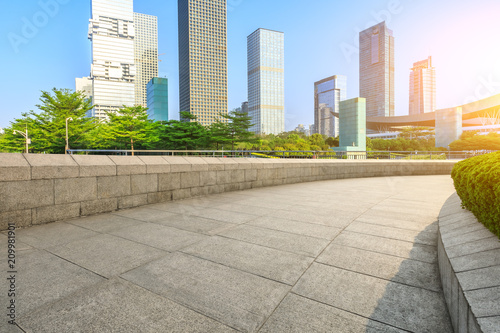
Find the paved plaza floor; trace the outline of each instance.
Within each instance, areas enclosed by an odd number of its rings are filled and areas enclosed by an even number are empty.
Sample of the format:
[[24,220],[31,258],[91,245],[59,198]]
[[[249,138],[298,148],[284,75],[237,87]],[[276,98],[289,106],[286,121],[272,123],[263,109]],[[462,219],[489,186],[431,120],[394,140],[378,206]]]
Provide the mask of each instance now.
[[[415,176],[324,181],[247,190],[159,204],[17,230],[16,326],[8,325],[6,316],[2,315],[1,332],[320,332],[453,332],[441,288],[437,263],[437,217],[443,203],[454,191],[450,176]],[[7,282],[3,279],[0,300],[5,314]],[[7,238],[4,233],[0,235],[1,253],[6,253]]]

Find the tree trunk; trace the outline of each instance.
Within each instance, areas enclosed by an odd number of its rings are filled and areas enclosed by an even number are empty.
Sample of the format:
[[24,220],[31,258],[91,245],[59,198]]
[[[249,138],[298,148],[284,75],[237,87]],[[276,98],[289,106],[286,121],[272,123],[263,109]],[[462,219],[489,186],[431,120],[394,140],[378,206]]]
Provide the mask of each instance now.
[[131,144],[132,156],[134,156],[134,142],[132,138],[131,139]]

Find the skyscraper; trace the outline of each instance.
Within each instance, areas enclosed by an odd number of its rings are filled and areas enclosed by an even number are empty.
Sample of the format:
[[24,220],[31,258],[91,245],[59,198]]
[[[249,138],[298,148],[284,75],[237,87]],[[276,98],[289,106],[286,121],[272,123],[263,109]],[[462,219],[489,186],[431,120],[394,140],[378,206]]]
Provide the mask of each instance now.
[[226,0],[178,0],[179,38],[179,67],[180,111],[186,111],[196,116],[201,124],[209,125],[219,118],[219,114],[227,114],[228,110],[227,99],[227,49]]
[[436,78],[435,69],[432,65],[432,57],[429,56],[428,59],[414,63],[413,68],[411,68],[409,94],[409,115],[424,113],[433,112],[436,110]]
[[89,115],[99,118],[106,118],[106,111],[115,111],[124,105],[133,106],[135,102],[135,82],[136,70],[134,58],[134,43],[135,31],[133,22],[134,18],[133,11],[133,0],[92,0],[91,5],[92,16],[89,26],[89,38],[92,42],[92,57],[91,74],[94,108]]
[[148,111],[147,111],[149,118],[158,121],[168,121],[168,79],[155,77],[151,79],[147,86],[147,103]]
[[315,111],[314,116],[316,133],[333,137],[337,137],[339,134],[339,121],[331,112],[339,113],[339,102],[346,100],[347,78],[342,75],[336,75],[322,80],[315,83],[314,87],[315,95]]
[[149,15],[137,13],[134,13],[134,24],[135,28],[134,49],[136,70],[135,87],[135,104],[147,107],[147,85],[153,77],[158,77],[158,38],[157,17]]
[[253,118],[251,121],[253,125],[249,130],[259,134],[279,134],[285,131],[284,114],[284,33],[260,28],[247,37],[248,48],[248,102],[249,116]]
[[92,60],[91,71],[92,93],[94,109],[87,115],[105,119],[107,111],[115,111],[124,106],[141,105],[147,107],[147,94],[146,87],[151,78],[158,76],[158,66],[157,17],[133,12],[133,0],[91,0],[91,7],[92,16],[89,26],[89,38],[92,42]]
[[366,98],[366,110],[367,116],[383,116],[385,117],[394,116],[395,105],[394,90],[394,39],[392,30],[388,29],[385,22],[382,22],[361,32],[359,37],[360,43],[360,97]]

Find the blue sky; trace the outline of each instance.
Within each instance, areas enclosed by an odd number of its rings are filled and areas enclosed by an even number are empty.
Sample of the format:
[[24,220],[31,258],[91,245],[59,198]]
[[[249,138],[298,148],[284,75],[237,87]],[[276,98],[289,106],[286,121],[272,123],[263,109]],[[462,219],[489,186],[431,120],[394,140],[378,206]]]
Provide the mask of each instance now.
[[[499,26],[500,0],[350,0],[228,0],[228,66],[229,108],[235,108],[247,99],[246,52],[246,37],[259,27],[285,32],[286,129],[291,130],[299,124],[313,124],[313,82],[339,73],[348,77],[348,98],[358,96],[359,78],[357,47],[358,31],[385,19],[395,35],[396,115],[408,114],[408,94],[409,70],[413,63],[432,55],[437,72],[437,108],[456,106],[500,92],[500,59]],[[0,82],[0,127],[8,126],[10,121],[27,111],[36,109],[41,90],[49,90],[54,87],[74,89],[74,78],[90,75],[90,42],[87,38],[88,22],[90,15],[90,0],[23,0],[19,1],[3,1],[0,23],[0,44],[3,78]],[[178,118],[177,0],[135,0],[134,11],[158,16],[159,30],[160,76],[169,78],[170,118]],[[35,23],[39,25],[30,30],[25,26]],[[57,7],[42,5],[55,2]]]

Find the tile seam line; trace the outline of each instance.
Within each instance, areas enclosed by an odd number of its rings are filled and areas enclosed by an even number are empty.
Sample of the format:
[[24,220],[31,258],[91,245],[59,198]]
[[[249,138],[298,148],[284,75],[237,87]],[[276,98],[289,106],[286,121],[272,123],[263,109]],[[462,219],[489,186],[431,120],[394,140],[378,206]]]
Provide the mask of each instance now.
[[376,322],[382,324],[382,325],[392,327],[402,331],[410,333],[415,333],[412,331],[410,331],[406,329],[394,326],[390,324],[379,321],[380,320],[373,319],[351,311],[346,309],[340,308],[336,306],[326,303],[325,302],[313,299],[304,295],[299,294],[291,290],[290,294],[307,299],[314,302],[330,307],[337,309],[341,311],[349,313],[355,316],[367,319],[367,320]]

